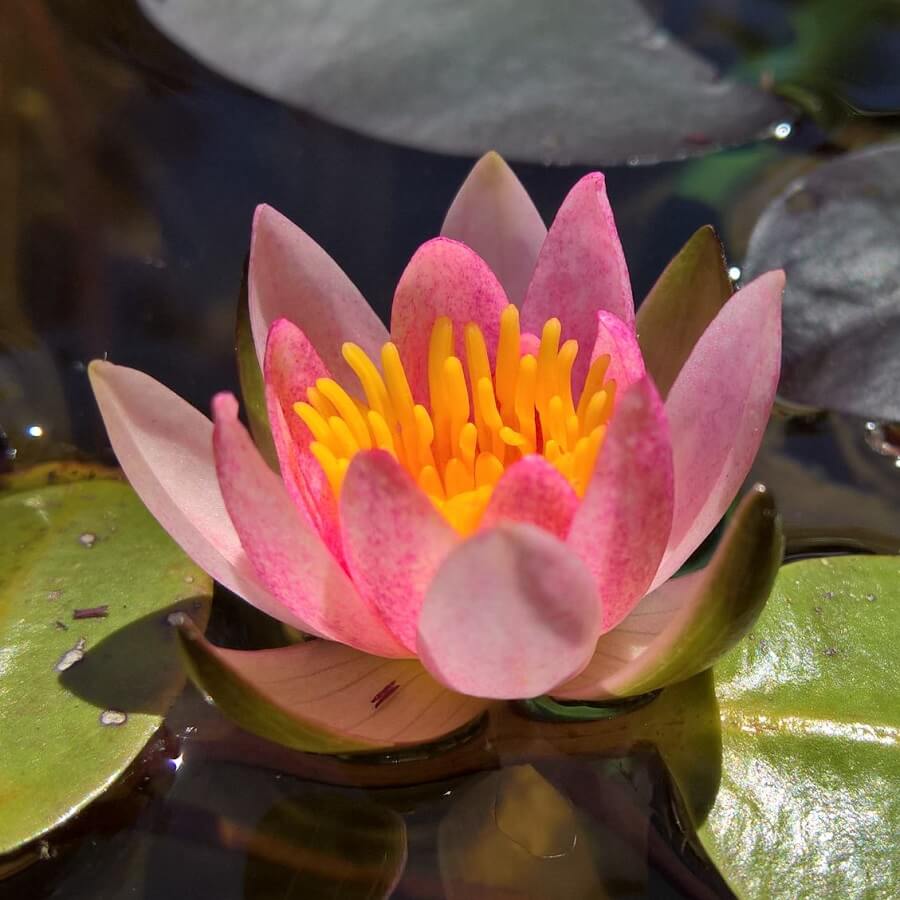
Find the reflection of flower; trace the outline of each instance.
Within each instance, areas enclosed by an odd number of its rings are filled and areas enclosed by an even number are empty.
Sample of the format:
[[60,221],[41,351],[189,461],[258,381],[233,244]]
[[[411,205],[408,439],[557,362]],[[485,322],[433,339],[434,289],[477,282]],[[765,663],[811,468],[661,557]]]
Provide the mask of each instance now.
[[[267,206],[255,217],[249,276],[250,321],[265,380],[267,407],[283,478],[271,473],[239,421],[237,399],[224,393],[213,399],[214,424],[146,375],[101,361],[91,364],[92,383],[119,461],[149,508],[189,554],[222,583],[273,616],[337,644],[316,641],[291,648],[294,692],[308,692],[307,719],[327,728],[315,701],[329,685],[344,686],[336,706],[358,703],[368,725],[342,731],[383,744],[411,739],[398,720],[392,733],[367,731],[401,691],[410,716],[435,704],[441,686],[473,698],[524,698],[552,692],[569,697],[608,695],[609,651],[594,656],[599,637],[609,632],[624,640],[624,661],[635,655],[627,635],[644,633],[628,615],[648,592],[650,631],[709,586],[683,579],[666,584],[724,514],[747,473],[769,415],[779,369],[781,272],[766,274],[739,292],[698,329],[684,325],[685,313],[655,315],[646,348],[662,346],[681,366],[663,402],[653,380],[659,351],[641,353],[625,261],[600,174],[588,175],[572,188],[548,233],[520,183],[493,153],[477,165],[449,211],[443,236],[421,246],[403,273],[394,298],[390,337],[343,272],[309,237]],[[469,718],[481,705],[453,694],[419,737],[444,733]],[[340,665],[359,674],[345,683],[334,674]]]

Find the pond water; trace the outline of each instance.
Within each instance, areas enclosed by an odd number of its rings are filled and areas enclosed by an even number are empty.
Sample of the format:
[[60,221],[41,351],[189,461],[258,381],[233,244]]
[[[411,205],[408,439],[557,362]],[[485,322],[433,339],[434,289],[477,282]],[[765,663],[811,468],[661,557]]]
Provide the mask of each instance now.
[[[233,353],[234,312],[254,206],[264,200],[298,223],[336,258],[384,319],[398,277],[417,244],[438,232],[445,210],[474,160],[411,149],[363,136],[229,82],[180,50],[145,20],[134,0],[36,0],[0,10],[2,228],[0,232],[0,418],[7,466],[81,455],[113,461],[86,377],[86,362],[103,355],[148,372],[204,411],[215,391],[238,388]],[[498,754],[502,769],[389,788],[331,786],[291,756],[240,734],[188,688],[162,733],[114,795],[47,840],[41,860],[0,882],[0,898],[250,898],[375,897],[428,898],[477,896],[459,880],[464,869],[486,896],[729,897],[727,886],[686,842],[665,769],[649,750],[614,759],[557,750],[543,736],[529,753]],[[837,1],[680,0],[648,6],[677,39],[736,78],[775,77],[797,107],[771,139],[655,165],[603,166],[637,298],[644,296],[669,259],[701,224],[716,225],[738,278],[753,226],[763,208],[796,177],[832,157],[894,135],[900,120],[900,60],[896,6],[867,0],[850,22]],[[895,552],[900,548],[900,476],[892,456],[876,453],[864,419],[785,407],[775,414],[753,474],[773,489],[784,515],[790,555],[848,550]],[[554,839],[526,866],[495,835],[510,832],[497,810],[525,783],[542,801],[506,815],[545,818]],[[225,595],[217,597],[209,636],[231,646],[261,646],[272,639],[267,624]],[[571,184],[591,167],[529,163],[514,167],[548,221]]]

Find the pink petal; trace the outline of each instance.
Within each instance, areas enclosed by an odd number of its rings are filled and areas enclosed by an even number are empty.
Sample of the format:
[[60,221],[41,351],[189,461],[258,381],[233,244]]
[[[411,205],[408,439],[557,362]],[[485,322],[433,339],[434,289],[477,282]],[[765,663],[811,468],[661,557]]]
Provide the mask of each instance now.
[[672,522],[673,498],[673,462],[667,422],[662,403],[650,378],[646,377],[636,383],[620,397],[590,483],[572,523],[568,543],[593,574],[602,604],[602,631],[606,632],[619,623],[647,591],[665,550]]
[[313,435],[293,410],[294,403],[307,400],[307,388],[314,385],[317,378],[332,377],[306,335],[296,326],[284,318],[273,323],[269,333],[264,364],[267,410],[282,474],[288,493],[320,534],[328,547],[339,560],[343,558],[336,500],[321,466],[309,450]]
[[665,404],[671,430],[675,478],[675,504],[670,541],[653,583],[654,588],[675,573],[722,517],[745,478],[760,445],[771,410],[780,371],[781,349],[781,297],[784,286],[784,272],[774,271],[761,276],[735,294],[712,321],[695,346],[674,383]]
[[492,366],[494,362],[501,312],[509,304],[505,292],[494,274],[477,254],[465,245],[447,238],[436,238],[424,244],[417,250],[401,277],[396,290],[392,309],[391,334],[405,366],[411,389],[417,401],[428,402],[427,362],[430,337],[435,320],[444,315],[453,321],[457,356],[464,358],[463,328],[467,323],[473,322],[482,328]]
[[259,205],[254,217],[249,266],[249,303],[251,327],[259,359],[262,366],[269,328],[278,318],[286,318],[301,328],[318,351],[326,366],[339,381],[351,378],[353,374],[341,356],[341,346],[346,340],[356,343],[376,359],[381,347],[388,339],[384,326],[354,285],[325,251],[303,231],[270,206]]
[[390,455],[382,451],[359,452],[351,462],[342,489],[340,511],[346,557],[350,574],[363,596],[372,603],[395,636],[410,650],[415,652],[417,624],[426,589],[444,558],[459,541],[458,535],[411,478]]
[[500,155],[492,151],[483,156],[475,165],[457,194],[446,216],[441,234],[466,244],[482,257],[499,279],[511,302],[521,306],[547,231],[542,219],[522,184]]
[[[561,320],[563,339],[575,338],[581,348],[593,347],[597,331],[596,312],[606,309],[631,326],[634,322],[634,312],[630,281],[624,256],[606,193],[604,176],[598,172],[583,177],[572,189],[560,207],[543,246],[522,309],[522,328],[540,335],[545,320],[555,316]],[[587,356],[582,352],[574,367],[574,384],[580,389],[588,364]]]
[[596,338],[590,358],[591,363],[602,355],[607,354],[611,357],[605,378],[615,380],[619,395],[636,382],[643,378],[646,370],[637,337],[632,326],[627,324],[611,313],[601,310],[597,315],[597,331]]
[[231,394],[218,394],[213,401],[215,427],[213,445],[217,474],[226,506],[245,550],[262,581],[281,602],[311,624],[319,634],[376,655],[401,657],[409,654],[393,637],[373,608],[361,598],[349,578],[317,534],[301,515],[286,492],[280,479],[266,465],[237,416],[238,404]]
[[[352,752],[429,743],[468,724],[488,707],[488,702],[455,694],[433,680],[417,660],[382,659],[338,643],[318,640],[272,650],[240,651],[219,648],[207,642],[197,628],[189,624],[183,627],[184,647],[192,664],[192,674],[225,714],[246,729],[300,750],[324,753]],[[211,656],[217,663],[216,677],[207,681],[204,676]],[[252,703],[240,700],[251,693]]]
[[142,372],[96,359],[88,367],[91,384],[119,464],[148,509],[183,550],[217,581],[265,613],[304,631],[315,633],[315,629],[276,600],[263,585],[248,560],[226,510],[216,476],[212,450],[212,422],[163,385]]
[[509,699],[539,696],[578,673],[588,662],[599,634],[600,607],[590,573],[561,541],[531,524],[504,523],[489,531],[477,533],[452,552],[440,568],[427,593],[419,621],[419,657],[438,681],[462,693],[486,698]]
[[579,503],[576,493],[559,471],[541,456],[532,453],[515,463],[504,472],[496,486],[481,521],[480,528],[488,529],[502,521],[528,522],[537,525],[561,539],[565,539]]

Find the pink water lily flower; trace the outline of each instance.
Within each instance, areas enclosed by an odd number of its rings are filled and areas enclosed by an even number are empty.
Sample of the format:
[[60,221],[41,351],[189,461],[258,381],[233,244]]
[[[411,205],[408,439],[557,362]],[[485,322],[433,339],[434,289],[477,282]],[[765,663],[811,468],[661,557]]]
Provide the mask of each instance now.
[[774,518],[768,497],[762,519],[755,494],[740,507],[707,570],[671,579],[722,518],[746,477],[768,419],[779,374],[782,272],[770,272],[710,307],[689,277],[675,300],[652,296],[636,321],[628,272],[601,173],[586,175],[569,192],[548,231],[520,182],[495,153],[478,162],[447,214],[442,234],[417,249],[396,287],[389,333],[345,274],[311,238],[270,207],[259,206],[254,220],[249,272],[249,314],[281,476],[267,465],[238,416],[238,400],[226,392],[213,398],[213,422],[144,373],[99,360],[90,366],[92,384],[118,460],[145,504],[185,551],[218,581],[264,612],[321,639],[256,653],[211,649],[224,670],[306,737],[293,743],[311,749],[359,749],[432,740],[469,722],[492,700],[552,695],[573,700],[626,696],[686,677],[708,665],[750,626],[753,611],[723,613],[722,579],[742,577],[749,592],[767,591],[780,554],[779,538],[770,528],[764,541],[747,537],[756,522]]

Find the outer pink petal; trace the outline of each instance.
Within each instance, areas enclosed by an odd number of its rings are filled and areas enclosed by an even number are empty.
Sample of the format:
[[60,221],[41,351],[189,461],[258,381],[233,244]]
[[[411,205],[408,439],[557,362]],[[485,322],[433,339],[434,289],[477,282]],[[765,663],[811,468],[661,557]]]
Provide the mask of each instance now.
[[336,558],[343,559],[336,501],[321,466],[309,450],[312,437],[307,427],[293,410],[293,403],[306,400],[306,391],[318,378],[332,377],[307,337],[297,326],[285,319],[280,319],[273,323],[269,333],[264,364],[267,409],[283,478],[289,493],[319,533]]
[[649,376],[637,382],[620,397],[590,483],[572,523],[568,543],[593,574],[603,606],[602,631],[606,632],[618,624],[647,591],[667,545],[673,514],[673,461],[667,421],[661,400]]
[[506,294],[496,277],[483,260],[467,246],[447,238],[436,238],[424,244],[417,250],[401,277],[397,287],[392,307],[391,334],[404,363],[413,394],[418,402],[428,402],[427,360],[430,337],[434,321],[441,316],[447,316],[453,321],[457,355],[464,360],[463,327],[471,321],[480,326],[484,335],[490,360],[493,366],[502,310],[508,305]]
[[577,495],[567,480],[549,463],[540,455],[528,455],[508,468],[497,483],[481,521],[481,529],[488,529],[502,521],[530,522],[564,540],[568,534],[571,523],[579,504]]
[[492,151],[483,156],[475,165],[455,197],[443,224],[442,235],[459,241],[469,246],[481,256],[500,280],[511,302],[521,306],[547,231],[542,219],[522,184],[500,155]]
[[401,657],[409,654],[393,637],[373,608],[361,598],[347,575],[333,557],[319,536],[305,521],[285,491],[281,481],[264,462],[237,416],[238,404],[231,394],[218,394],[213,401],[215,426],[213,441],[216,469],[226,506],[248,556],[261,579],[281,602],[311,624],[322,635],[379,656]]
[[597,315],[597,335],[590,358],[591,363],[600,356],[606,354],[610,355],[610,361],[605,378],[615,380],[619,394],[644,377],[646,371],[638,340],[633,328],[611,313],[601,310]]
[[761,276],[736,293],[719,312],[695,346],[674,383],[665,404],[672,437],[675,480],[675,506],[670,541],[653,583],[654,588],[675,573],[722,517],[747,474],[761,442],[771,410],[780,371],[781,349],[781,297],[785,281],[783,271],[772,271]]
[[[241,724],[265,737],[290,744],[293,737],[297,749],[334,753],[430,743],[469,723],[489,706],[489,702],[451,692],[433,680],[416,659],[382,659],[331,641],[312,641],[275,649],[252,651],[230,650],[210,645],[194,627],[186,626],[186,650],[214,657],[226,672],[209,685],[214,701]],[[228,707],[235,702],[222,687],[254,692],[260,696],[260,703],[292,720],[285,729],[273,728],[264,717],[248,715],[239,700],[232,711]]]
[[277,601],[263,585],[250,564],[226,510],[217,480],[212,451],[212,422],[163,385],[142,372],[96,359],[89,367],[90,380],[113,448],[124,472],[148,509],[185,552],[217,581],[267,614],[307,632],[316,630]]
[[303,231],[271,207],[260,204],[254,217],[249,266],[249,306],[251,327],[259,359],[262,366],[269,327],[279,318],[286,318],[300,327],[317,349],[327,368],[341,381],[353,376],[340,353],[344,341],[354,341],[375,359],[388,337],[384,326],[353,284],[326,252]]
[[419,658],[438,681],[462,693],[485,698],[512,699],[542,695],[581,671],[591,657],[599,633],[600,609],[592,577],[582,563],[557,538],[530,524],[504,523],[489,531],[479,532],[453,551],[440,568],[428,592],[419,618]]
[[[601,309],[611,312],[631,326],[635,321],[630,281],[624,256],[607,196],[604,177],[599,173],[592,173],[582,178],[572,189],[560,207],[543,246],[522,309],[522,328],[540,335],[545,320],[555,316],[561,320],[563,339],[575,338],[583,350],[594,345],[597,329],[596,312]],[[589,365],[583,351],[574,368],[574,384],[579,388]]]
[[358,453],[351,462],[342,488],[340,514],[348,569],[359,590],[374,606],[393,633],[410,650],[415,652],[417,624],[426,589],[442,561],[459,541],[458,535],[409,476],[388,453],[376,450]]

